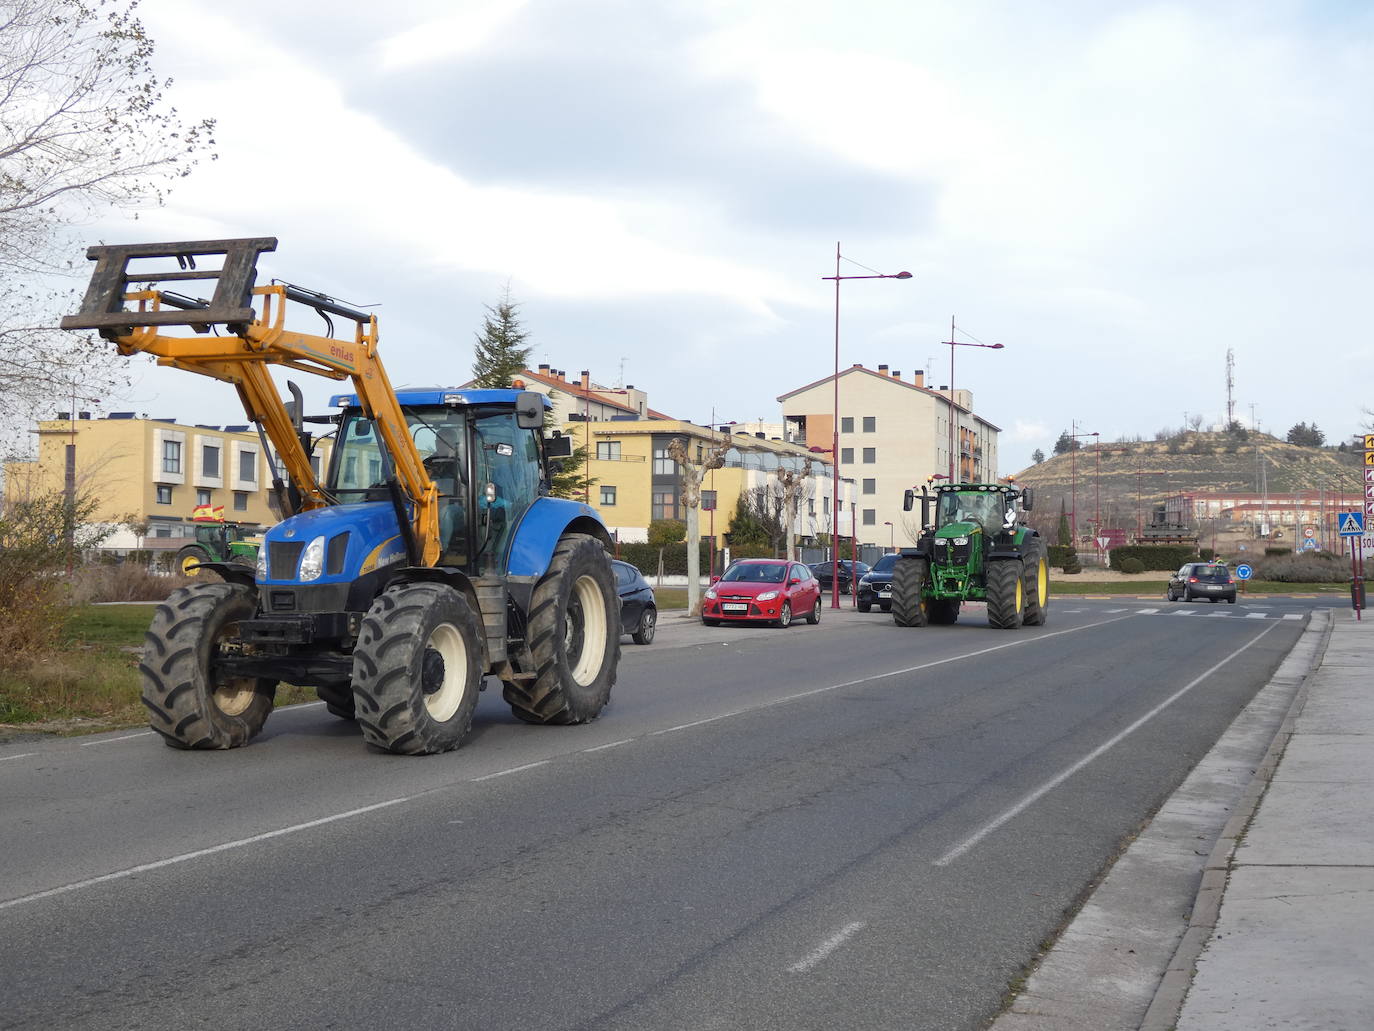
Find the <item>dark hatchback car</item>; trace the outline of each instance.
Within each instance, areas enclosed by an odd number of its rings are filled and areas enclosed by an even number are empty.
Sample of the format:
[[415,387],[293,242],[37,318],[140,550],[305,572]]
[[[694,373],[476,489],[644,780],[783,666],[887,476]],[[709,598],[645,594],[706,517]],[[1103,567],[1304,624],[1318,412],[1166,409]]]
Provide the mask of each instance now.
[[1173,601],[1181,599],[1186,602],[1204,598],[1214,603],[1224,600],[1232,604],[1236,603],[1237,592],[1236,585],[1228,566],[1216,563],[1187,563],[1170,577],[1166,590],[1168,600]]
[[635,644],[648,645],[653,641],[656,629],[657,612],[654,592],[639,570],[631,564],[618,560],[612,560],[618,594],[621,602],[622,633],[631,635]]
[[[848,560],[841,560],[838,565],[838,584],[840,594],[849,594],[853,592],[856,581],[869,571],[870,567],[862,562],[852,562]],[[811,564],[810,567],[824,593],[831,590],[832,575],[834,571],[832,561]]]
[[857,607],[860,612],[869,612],[875,604],[884,612],[889,612],[891,608],[891,584],[894,566],[900,555],[896,553],[882,556],[858,581]]

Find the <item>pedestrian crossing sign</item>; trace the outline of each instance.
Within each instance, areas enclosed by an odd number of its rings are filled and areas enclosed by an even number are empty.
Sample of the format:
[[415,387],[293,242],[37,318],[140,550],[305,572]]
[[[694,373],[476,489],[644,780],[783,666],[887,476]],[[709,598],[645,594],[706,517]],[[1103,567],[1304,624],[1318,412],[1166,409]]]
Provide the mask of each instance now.
[[1344,512],[1339,514],[1339,535],[1344,536],[1363,536],[1364,512]]

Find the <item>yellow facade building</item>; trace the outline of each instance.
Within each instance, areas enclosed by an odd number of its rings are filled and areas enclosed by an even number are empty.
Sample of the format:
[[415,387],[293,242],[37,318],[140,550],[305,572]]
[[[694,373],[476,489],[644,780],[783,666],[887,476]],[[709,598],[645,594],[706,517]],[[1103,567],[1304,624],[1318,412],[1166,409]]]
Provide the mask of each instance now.
[[[173,420],[140,418],[131,413],[115,413],[103,418],[89,418],[86,412],[75,417],[40,421],[37,426],[38,449],[35,460],[5,464],[6,498],[62,491],[69,482],[95,502],[94,522],[120,526],[102,543],[104,549],[123,550],[137,548],[174,549],[196,534],[191,512],[199,505],[222,507],[224,520],[265,527],[279,521],[281,514],[273,493],[268,454],[256,432],[246,425],[208,426],[182,424]],[[318,473],[328,464],[330,440],[318,444],[314,461]],[[137,535],[127,524],[147,526],[147,536]]]

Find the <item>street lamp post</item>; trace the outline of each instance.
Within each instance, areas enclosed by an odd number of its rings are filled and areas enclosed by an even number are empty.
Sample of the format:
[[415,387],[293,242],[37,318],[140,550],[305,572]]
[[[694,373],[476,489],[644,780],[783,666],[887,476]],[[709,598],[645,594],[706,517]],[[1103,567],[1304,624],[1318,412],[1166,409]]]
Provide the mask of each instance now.
[[962,477],[956,478],[955,437],[956,410],[954,380],[954,365],[955,347],[960,346],[977,347],[991,349],[1003,349],[1004,345],[1000,343],[986,344],[978,342],[958,341],[954,339],[956,328],[952,315],[950,339],[942,343],[950,346],[949,418],[949,471],[948,476],[951,483],[961,482]]
[[894,524],[890,521],[884,521],[884,525],[888,526],[890,531],[890,551],[895,551],[895,531]]
[[[1077,447],[1073,442],[1082,437],[1092,436],[1096,438],[1100,435],[1096,432],[1090,433],[1072,433],[1068,435],[1070,439],[1071,469],[1071,485],[1072,506],[1070,514],[1072,545],[1076,549],[1078,545],[1078,539],[1076,529],[1076,457]],[[1076,428],[1076,422],[1071,422],[1071,430]]]
[[895,274],[841,275],[840,264],[842,258],[840,245],[837,241],[836,250],[836,274],[832,277],[821,277],[826,281],[833,280],[835,285],[834,330],[834,368],[832,446],[833,471],[832,508],[832,609],[840,609],[838,586],[838,551],[840,464],[839,427],[839,346],[840,322],[840,284],[843,280],[858,279],[911,279],[911,273],[905,270]]

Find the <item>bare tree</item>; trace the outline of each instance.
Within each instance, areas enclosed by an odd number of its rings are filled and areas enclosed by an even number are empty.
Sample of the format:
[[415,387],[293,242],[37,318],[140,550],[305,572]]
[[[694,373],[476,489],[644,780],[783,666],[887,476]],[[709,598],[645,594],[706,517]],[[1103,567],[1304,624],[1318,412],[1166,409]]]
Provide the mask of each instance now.
[[722,467],[729,443],[713,446],[703,454],[698,447],[699,459],[691,458],[688,440],[676,436],[669,444],[668,451],[671,458],[679,465],[682,484],[681,500],[687,515],[687,565],[688,613],[693,616],[700,616],[700,519],[700,486],[706,472]]
[[0,4],[0,393],[7,399],[6,416],[26,422],[36,406],[67,394],[70,383],[80,383],[84,394],[99,394],[113,386],[123,365],[107,347],[94,347],[55,329],[58,314],[69,305],[71,289],[60,281],[78,266],[67,238],[71,227],[109,211],[162,202],[169,181],[189,174],[202,154],[213,156],[213,120],[185,125],[163,96],[172,81],[156,77],[151,62],[155,45],[136,16],[137,0],[3,0]]
[[800,501],[808,485],[807,481],[812,473],[811,465],[808,461],[800,471],[780,467],[775,473],[782,504],[785,538],[785,557],[789,560],[796,560],[795,539],[795,529]]

